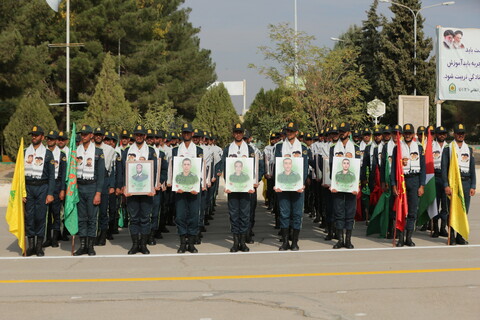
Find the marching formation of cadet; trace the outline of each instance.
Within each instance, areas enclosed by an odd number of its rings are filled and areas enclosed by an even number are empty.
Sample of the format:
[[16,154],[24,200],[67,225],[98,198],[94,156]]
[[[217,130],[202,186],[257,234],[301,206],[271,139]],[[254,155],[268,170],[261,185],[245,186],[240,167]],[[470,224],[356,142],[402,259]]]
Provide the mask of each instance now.
[[[338,240],[332,247],[353,249],[352,236],[355,221],[369,221],[381,193],[386,192],[393,194],[387,199],[389,208],[388,227],[385,237],[390,239],[397,238],[397,246],[415,246],[412,238],[417,220],[419,201],[425,190],[426,177],[425,148],[429,131],[435,138],[432,145],[438,214],[420,230],[430,227],[433,238],[450,236],[450,244],[467,244],[466,240],[449,226],[449,196],[451,191],[448,180],[448,174],[452,145],[455,144],[467,212],[476,188],[475,161],[472,149],[465,141],[466,129],[461,123],[453,128],[454,141],[447,142],[448,132],[445,127],[419,127],[416,132],[412,124],[368,128],[353,130],[348,122],[329,127],[316,134],[300,132],[296,123],[290,121],[281,131],[270,133],[269,143],[261,152],[252,141],[252,137],[240,122],[234,125],[232,132],[233,141],[223,149],[216,144],[216,137],[187,123],[182,125],[181,134],[136,126],[133,131],[122,130],[120,135],[87,125],[82,125],[76,138],[77,183],[80,201],[77,205],[79,246],[74,255],[96,255],[94,246],[102,246],[123,228],[129,228],[132,244],[128,254],[142,253],[149,254],[148,246],[156,245],[156,239],[163,239],[162,233],[170,232],[166,226],[176,226],[179,239],[178,253],[199,252],[195,245],[201,244],[203,235],[214,216],[220,177],[226,174],[227,159],[236,157],[233,167],[235,171],[229,178],[233,183],[244,184],[250,179],[243,169],[243,158],[250,158],[253,164],[254,177],[248,191],[239,192],[226,185],[230,226],[233,242],[230,252],[249,252],[248,244],[253,242],[258,186],[264,180],[266,209],[274,215],[274,227],[278,229],[281,243],[278,250],[299,250],[299,237],[303,222],[303,215],[308,214],[326,232],[325,241]],[[25,150],[25,168],[27,195],[25,199],[25,226],[28,246],[26,255],[44,256],[43,247],[58,247],[60,240],[69,241],[69,232],[62,225],[62,204],[65,199],[67,162],[71,151],[67,146],[69,138],[65,132],[46,131],[34,125],[31,131],[31,143]],[[396,174],[396,155],[401,150],[401,166],[404,178],[408,207],[404,231],[396,230],[395,197],[399,192]],[[143,164],[152,163],[153,191],[147,194],[127,193],[127,181],[138,186],[146,185]],[[359,178],[360,184],[348,193],[331,188],[332,180],[347,185]],[[361,159],[359,177],[355,176],[349,168],[351,159]],[[303,175],[292,169],[294,158],[302,159]],[[342,171],[332,172],[335,157],[341,157]],[[191,185],[200,183],[200,190],[183,190],[177,186]],[[180,158],[181,173],[174,174],[173,169],[175,158]],[[194,159],[200,159],[201,166],[197,172],[191,171]],[[282,190],[281,185],[296,185],[296,189]],[[128,165],[132,166],[133,174],[126,175]]]

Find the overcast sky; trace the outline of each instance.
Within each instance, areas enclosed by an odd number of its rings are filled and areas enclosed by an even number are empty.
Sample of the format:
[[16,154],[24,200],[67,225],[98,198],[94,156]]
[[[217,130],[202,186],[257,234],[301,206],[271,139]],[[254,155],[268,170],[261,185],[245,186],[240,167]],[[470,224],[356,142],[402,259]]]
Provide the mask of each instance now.
[[[247,109],[260,88],[270,89],[274,87],[271,81],[258,74],[256,70],[246,67],[250,62],[259,65],[265,64],[263,57],[258,51],[258,47],[262,45],[271,45],[268,36],[267,25],[289,22],[293,28],[294,18],[294,0],[185,0],[185,6],[192,8],[190,20],[195,27],[200,27],[201,47],[212,51],[212,58],[216,65],[216,70],[219,81],[232,81],[245,79],[247,83]],[[316,37],[315,44],[319,46],[333,47],[334,43],[330,38],[337,37],[344,32],[353,24],[361,25],[373,0],[297,0],[298,29]],[[480,0],[457,0],[455,4],[450,6],[440,6],[423,10],[422,14],[426,20],[424,24],[424,31],[427,36],[435,38],[435,26],[466,28],[480,28]],[[390,17],[389,4],[379,3],[378,12]],[[243,103],[243,97],[232,97],[237,110],[241,114]],[[425,0],[421,2],[423,7],[442,2],[438,0]]]

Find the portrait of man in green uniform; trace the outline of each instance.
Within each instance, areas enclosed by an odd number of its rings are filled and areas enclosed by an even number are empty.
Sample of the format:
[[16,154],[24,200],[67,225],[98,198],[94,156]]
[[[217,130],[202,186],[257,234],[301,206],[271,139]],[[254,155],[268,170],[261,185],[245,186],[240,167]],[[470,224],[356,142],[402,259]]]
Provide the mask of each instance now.
[[358,191],[359,175],[359,165],[357,169],[357,162],[359,162],[359,159],[347,158],[334,158],[334,162],[332,170],[335,174],[334,174],[331,188],[339,192],[351,192]]
[[174,167],[181,170],[173,170],[178,173],[176,173],[174,183],[174,191],[180,190],[185,192],[189,192],[199,190],[199,179],[198,175],[193,172],[193,168],[194,164],[190,158],[184,158],[182,159],[176,159]]
[[232,192],[247,192],[253,189],[253,158],[244,158],[240,159],[236,158],[226,158],[226,189]]
[[136,195],[141,195],[151,193],[153,189],[153,161],[142,161],[141,163],[133,162],[127,163],[127,188],[129,193]]
[[285,158],[277,158],[276,167],[276,181],[275,186],[283,191],[297,191],[303,187],[303,182],[302,180],[303,172],[298,172],[303,169],[303,163],[298,163],[298,160],[302,161],[302,158],[293,158],[287,157]]

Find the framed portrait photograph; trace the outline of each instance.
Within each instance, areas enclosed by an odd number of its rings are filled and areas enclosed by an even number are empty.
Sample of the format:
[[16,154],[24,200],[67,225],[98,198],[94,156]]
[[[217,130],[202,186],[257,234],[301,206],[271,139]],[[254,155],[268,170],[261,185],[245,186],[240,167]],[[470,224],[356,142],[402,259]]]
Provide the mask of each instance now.
[[360,164],[360,159],[353,158],[339,157],[333,157],[331,189],[335,189],[339,192],[344,192],[348,193],[357,192],[359,188]]
[[154,165],[153,160],[145,160],[141,161],[126,161],[126,192],[132,195],[147,195],[154,192],[154,182],[156,178],[154,175]]
[[225,180],[226,182],[225,189],[229,190],[232,192],[248,192],[249,190],[253,190],[254,180],[254,158],[236,158],[226,157],[226,165]]
[[186,157],[173,157],[172,181],[172,191],[177,192],[175,191],[181,190],[185,192],[191,192],[193,191],[200,192],[200,184],[202,176],[202,158]]
[[330,168],[329,159],[327,158],[323,158],[323,180],[322,185],[326,185],[330,186],[331,185],[330,172]]
[[296,191],[303,188],[304,183],[303,178],[303,157],[276,157],[275,183],[275,187],[283,191]]

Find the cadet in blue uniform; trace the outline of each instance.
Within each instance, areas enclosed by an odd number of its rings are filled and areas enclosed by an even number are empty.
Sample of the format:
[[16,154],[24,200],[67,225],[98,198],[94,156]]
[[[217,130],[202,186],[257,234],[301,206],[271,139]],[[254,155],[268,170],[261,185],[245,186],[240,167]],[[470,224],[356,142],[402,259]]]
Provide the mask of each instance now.
[[[436,193],[436,197],[438,213],[433,219],[433,232],[432,237],[436,238],[440,236],[445,237],[449,237],[446,229],[448,217],[447,199],[443,182],[442,173],[442,156],[444,148],[449,144],[445,141],[448,133],[445,127],[440,126],[435,129],[435,135],[436,139],[432,143],[432,148],[434,165],[435,179]],[[439,230],[438,223],[439,218],[441,221],[440,228]]]
[[[226,186],[226,192],[228,196],[228,206],[230,218],[230,224],[233,237],[233,245],[229,252],[235,252],[239,251],[246,252],[250,250],[246,244],[247,234],[250,229],[250,207],[251,205],[250,194],[255,193],[253,188],[247,192],[233,192]],[[245,130],[239,122],[233,129],[233,135],[234,141],[223,150],[222,163],[220,172],[226,173],[226,158],[255,158],[255,152],[252,147],[247,144],[243,139]],[[230,181],[234,182],[236,180],[246,180],[241,182],[247,182],[249,179],[248,175],[237,175],[233,174]]]
[[66,163],[66,156],[57,145],[57,141],[58,135],[57,131],[51,131],[46,135],[47,141],[47,146],[54,156],[55,176],[55,182],[54,201],[49,204],[48,210],[47,231],[46,240],[43,244],[43,248],[48,246],[57,247],[59,246],[58,241],[60,237],[60,223],[61,225],[60,216],[63,199],[64,200],[66,184],[65,185]]
[[52,152],[43,145],[44,135],[44,130],[38,126],[34,126],[30,132],[31,138],[31,144],[25,151],[26,198],[22,200],[25,202],[25,229],[28,242],[28,247],[25,255],[30,256],[34,254],[38,256],[45,256],[42,247],[45,232],[47,205],[54,201],[55,181],[55,175],[54,158]]
[[[177,226],[177,230],[180,238],[180,246],[176,253],[185,253],[187,250],[192,253],[197,253],[198,251],[195,246],[196,238],[199,232],[200,202],[200,194],[194,191],[190,192],[177,191],[175,194],[175,199],[176,217],[175,221]],[[178,147],[174,147],[172,151],[172,157],[188,157],[193,158],[198,157],[203,158],[203,150],[192,142],[193,129],[191,125],[186,123],[182,125],[182,135],[183,141]],[[188,248],[187,245],[187,237],[188,239]]]
[[413,137],[415,133],[414,128],[412,124],[405,124],[403,128],[403,141],[397,141],[397,144],[393,150],[391,174],[390,174],[392,190],[394,195],[398,196],[398,189],[396,175],[396,155],[400,146],[402,149],[402,163],[405,182],[408,207],[408,211],[405,228],[406,232],[405,241],[402,232],[397,231],[398,237],[397,248],[405,245],[410,246],[416,246],[412,240],[412,236],[417,216],[419,198],[423,195],[426,178],[425,163],[424,153],[422,146],[413,141]]
[[[289,122],[286,128],[286,139],[277,145],[275,151],[275,157],[303,157],[303,176],[301,178],[303,182],[303,188],[296,191],[283,191],[275,186],[274,190],[277,193],[280,213],[280,224],[282,240],[282,244],[279,250],[282,251],[290,249],[294,251],[299,250],[298,242],[300,230],[302,226],[305,182],[307,178],[308,170],[308,162],[307,147],[301,143],[296,137],[298,133],[298,127],[294,122]],[[289,243],[288,236],[290,226],[292,229],[292,244]],[[275,170],[280,170],[280,168],[275,168]]]
[[[129,222],[129,226],[132,242],[132,246],[127,254],[135,254],[138,252],[145,254],[149,254],[150,252],[147,247],[148,238],[151,232],[151,224],[150,217],[153,206],[153,197],[156,191],[160,190],[160,186],[155,186],[155,189],[149,195],[132,195],[127,193],[126,187],[126,171],[124,177],[124,193],[127,199],[127,209],[130,217]],[[133,133],[135,141],[132,145],[124,150],[122,156],[122,165],[125,169],[128,161],[134,161],[153,160],[153,177],[157,177],[157,155],[154,149],[145,143],[146,135],[146,131],[142,125],[137,125]],[[160,174],[160,182],[166,181],[166,169],[164,164]]]
[[93,131],[90,126],[84,125],[79,131],[81,138],[81,142],[77,149],[77,180],[79,197],[79,201],[77,205],[78,213],[78,232],[80,239],[80,248],[73,254],[77,256],[85,254],[91,255],[95,255],[94,247],[97,231],[98,207],[101,201],[101,195],[104,183],[105,173],[105,163],[102,149],[96,147],[92,140],[93,136]]
[[[444,189],[447,196],[451,195],[452,191],[449,184],[448,177],[452,144],[456,143],[455,148],[457,155],[461,178],[465,204],[467,214],[468,214],[470,203],[470,198],[475,195],[476,189],[476,180],[475,161],[472,148],[468,146],[464,140],[466,131],[464,124],[456,124],[454,127],[454,141],[449,145],[444,148],[442,156],[442,165],[441,163]],[[452,245],[456,243],[460,245],[469,244],[458,232],[456,238],[453,228],[451,228],[450,237],[450,244]]]
[[[354,247],[351,241],[351,237],[354,223],[354,218],[356,210],[356,196],[357,192],[350,193],[344,192],[338,192],[337,190],[331,189],[332,194],[334,215],[336,228],[339,238],[337,243],[332,248],[337,249],[344,247],[348,249],[353,249]],[[339,141],[330,147],[329,163],[330,165],[330,174],[332,175],[333,158],[336,157],[357,158],[361,157],[359,146],[350,141],[350,124],[343,122],[338,128],[340,136]],[[344,228],[345,230],[345,239],[344,236]]]

